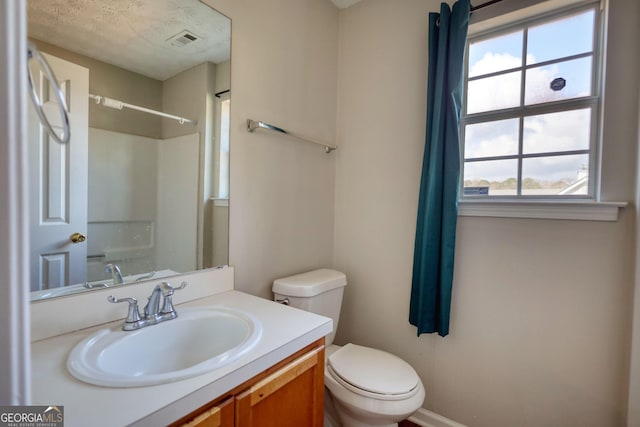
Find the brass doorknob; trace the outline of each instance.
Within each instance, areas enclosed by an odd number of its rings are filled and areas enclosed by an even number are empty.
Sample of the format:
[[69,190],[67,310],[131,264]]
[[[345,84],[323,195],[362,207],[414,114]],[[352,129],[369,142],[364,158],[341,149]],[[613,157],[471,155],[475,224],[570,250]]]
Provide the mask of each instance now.
[[85,241],[86,240],[86,236],[80,233],[76,232],[77,233],[73,233],[70,237],[70,241],[75,244],[76,243],[80,243]]

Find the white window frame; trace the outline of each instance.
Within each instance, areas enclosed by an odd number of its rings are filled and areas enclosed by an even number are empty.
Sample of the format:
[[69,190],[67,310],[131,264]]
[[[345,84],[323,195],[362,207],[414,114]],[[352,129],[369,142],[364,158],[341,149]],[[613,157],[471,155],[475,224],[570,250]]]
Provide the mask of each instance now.
[[217,106],[216,129],[217,134],[216,153],[217,159],[215,171],[216,175],[216,183],[215,196],[213,199],[215,206],[228,206],[229,198],[229,178],[230,148],[229,144],[230,136],[230,106],[231,100],[229,91],[222,94],[218,97],[216,102]]
[[[591,126],[591,142],[588,150],[589,158],[589,189],[587,195],[550,195],[540,196],[532,195],[494,196],[464,196],[464,146],[461,150],[461,171],[459,216],[482,216],[505,217],[561,219],[602,220],[617,220],[618,209],[627,203],[604,203],[599,200],[602,115],[605,51],[606,5],[604,0],[583,0],[567,6],[565,2],[559,1],[560,6],[539,13],[520,14],[509,22],[502,22],[497,26],[491,27],[483,22],[480,30],[475,29],[473,23],[469,29],[469,41],[476,41],[505,34],[524,27],[529,27],[559,17],[567,16],[593,9],[595,14],[592,83],[592,96],[519,107],[504,110],[484,112],[466,115],[466,97],[463,97],[463,114],[461,120],[461,140],[464,141],[464,125],[508,118],[519,118],[522,126],[523,117],[540,114],[588,107],[592,109]],[[516,70],[522,70],[522,79],[526,78],[523,70],[533,68],[524,64],[520,67],[495,73],[500,74]],[[465,60],[464,93],[466,93],[468,82],[468,56]],[[572,59],[568,57],[560,60],[546,61],[533,66],[538,67]],[[507,158],[517,158],[520,163],[523,159],[534,156],[523,155],[520,148],[518,155]],[[522,177],[518,176],[518,194],[520,190]],[[537,157],[549,153],[536,153]],[[521,89],[525,86],[522,80]]]

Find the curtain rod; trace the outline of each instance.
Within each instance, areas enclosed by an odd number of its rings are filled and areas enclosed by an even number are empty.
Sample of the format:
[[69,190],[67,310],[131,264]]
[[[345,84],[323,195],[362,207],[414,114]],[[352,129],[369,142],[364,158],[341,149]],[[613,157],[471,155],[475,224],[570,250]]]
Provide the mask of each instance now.
[[487,7],[500,2],[504,0],[491,0],[476,6],[472,6],[470,9],[471,12]]
[[197,125],[197,120],[193,120],[173,115],[143,107],[127,103],[114,99],[102,96],[91,94],[89,94],[89,98],[93,99],[97,104],[116,109],[121,110],[125,108],[131,109],[152,114],[171,119],[177,120],[181,124],[187,123]]

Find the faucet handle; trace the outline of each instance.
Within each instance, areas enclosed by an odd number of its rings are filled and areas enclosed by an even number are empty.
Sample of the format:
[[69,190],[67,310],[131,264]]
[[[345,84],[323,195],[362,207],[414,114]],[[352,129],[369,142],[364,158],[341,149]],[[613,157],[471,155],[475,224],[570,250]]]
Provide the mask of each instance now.
[[138,307],[138,301],[134,298],[121,298],[119,299],[112,295],[107,298],[110,303],[118,303],[125,302],[129,303],[127,317],[125,321],[125,325],[131,323],[137,323],[141,321],[141,318]]
[[187,285],[188,284],[186,281],[181,283],[182,284],[178,287],[174,287],[167,282],[163,282],[159,285],[158,285],[162,291],[164,297],[165,296],[169,296],[173,295],[174,291],[184,289]]
[[162,282],[160,286],[162,290],[164,299],[161,314],[168,314],[175,313],[175,309],[173,306],[172,297],[175,291],[183,289],[187,286],[187,282],[182,282],[180,286],[173,288],[170,284],[166,282]]

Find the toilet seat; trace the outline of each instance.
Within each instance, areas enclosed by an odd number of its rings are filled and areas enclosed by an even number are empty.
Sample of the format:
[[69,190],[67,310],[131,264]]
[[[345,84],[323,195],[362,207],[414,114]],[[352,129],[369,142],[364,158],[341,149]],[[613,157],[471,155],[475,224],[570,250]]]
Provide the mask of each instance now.
[[348,344],[333,353],[328,359],[327,368],[327,373],[345,388],[359,395],[380,400],[400,400],[407,399],[419,392],[420,379],[415,371],[408,363],[396,356],[383,351],[353,344]]

